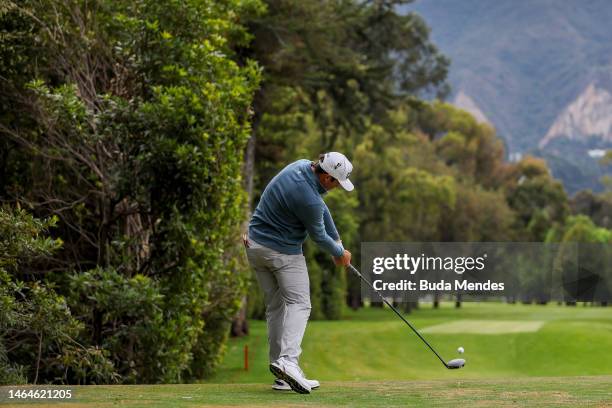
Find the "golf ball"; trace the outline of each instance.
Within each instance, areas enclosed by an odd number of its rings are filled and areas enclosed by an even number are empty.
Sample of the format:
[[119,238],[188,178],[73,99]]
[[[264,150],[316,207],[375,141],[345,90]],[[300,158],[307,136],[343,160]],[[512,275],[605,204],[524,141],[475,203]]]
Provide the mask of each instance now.
[[457,353],[463,354],[464,352],[464,348],[462,347],[458,347],[457,351],[459,352]]

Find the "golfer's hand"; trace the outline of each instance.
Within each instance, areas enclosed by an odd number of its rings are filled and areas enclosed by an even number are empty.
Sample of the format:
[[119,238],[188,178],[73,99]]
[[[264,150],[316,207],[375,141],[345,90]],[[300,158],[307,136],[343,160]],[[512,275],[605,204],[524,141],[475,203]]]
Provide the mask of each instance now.
[[346,266],[350,264],[351,262],[351,253],[347,250],[345,249],[343,255],[339,257],[333,257],[333,259],[334,263],[338,266]]

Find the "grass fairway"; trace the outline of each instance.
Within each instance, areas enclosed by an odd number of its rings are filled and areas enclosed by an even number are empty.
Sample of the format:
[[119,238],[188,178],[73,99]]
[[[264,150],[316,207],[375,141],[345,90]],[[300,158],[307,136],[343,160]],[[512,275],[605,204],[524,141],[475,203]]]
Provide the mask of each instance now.
[[[458,311],[450,304],[443,304],[441,309],[433,310],[428,304],[407,317],[419,329],[426,329],[423,334],[446,360],[458,357],[456,348],[463,345],[465,352],[461,357],[467,360],[466,366],[459,370],[446,370],[414,333],[389,310],[366,309],[347,313],[346,319],[341,321],[314,321],[309,323],[304,340],[301,364],[308,376],[324,381],[449,380],[531,377],[612,375],[612,308],[592,307],[569,307],[490,303],[466,303]],[[217,375],[208,381],[215,383],[270,383],[272,379],[267,367],[267,342],[265,322],[252,321],[250,337],[230,340],[225,360]],[[246,343],[250,347],[249,372],[244,371],[243,348]]]
[[58,408],[105,407],[127,406],[132,407],[190,407],[213,406],[324,407],[343,406],[366,407],[404,407],[408,406],[445,407],[467,406],[474,407],[603,407],[612,406],[612,376],[586,377],[526,378],[517,379],[476,380],[353,382],[330,382],[310,395],[301,395],[291,392],[276,392],[260,384],[217,384],[138,386],[94,386],[74,388],[75,400],[69,403],[27,403],[6,405],[17,407],[29,406]]

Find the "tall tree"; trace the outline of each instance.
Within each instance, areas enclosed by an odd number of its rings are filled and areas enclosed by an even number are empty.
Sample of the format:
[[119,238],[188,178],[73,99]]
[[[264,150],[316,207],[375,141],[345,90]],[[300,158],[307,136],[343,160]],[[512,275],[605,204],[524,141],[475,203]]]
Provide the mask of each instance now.
[[[3,200],[20,201],[38,215],[55,215],[60,220],[54,233],[64,240],[63,250],[34,269],[59,283],[57,287],[84,326],[78,341],[103,349],[123,382],[178,382],[208,375],[219,360],[232,318],[246,285],[237,254],[238,229],[243,219],[244,197],[241,184],[242,155],[249,133],[250,105],[260,77],[255,62],[235,63],[232,50],[249,39],[239,19],[260,9],[259,1],[191,1],[177,2],[140,1],[81,2],[83,1],[8,2],[0,23],[11,35],[0,37],[1,55],[18,56],[16,61],[1,61],[0,88],[4,110],[1,115],[0,134],[5,140],[2,167],[10,176],[0,181]],[[95,381],[95,371],[86,371],[83,382]]]
[[443,96],[449,91],[445,80],[449,63],[438,51],[429,38],[429,29],[421,18],[415,14],[403,15],[396,14],[396,6],[407,1],[323,1],[271,0],[266,2],[267,13],[249,21],[248,26],[255,37],[249,47],[238,51],[243,57],[256,59],[264,67],[264,78],[260,89],[255,98],[255,112],[253,130],[246,152],[245,182],[252,204],[256,203],[259,191],[284,164],[296,158],[295,139],[301,137],[307,125],[314,130],[316,143],[307,143],[310,148],[305,157],[315,157],[318,153],[333,149],[350,148],[358,143],[359,136],[372,123],[385,123],[389,110],[399,105],[407,96],[424,93]]
[[[258,133],[259,122],[266,115],[280,115],[297,110],[312,112],[322,134],[320,150],[330,150],[340,136],[350,137],[352,130],[363,129],[366,121],[383,121],[389,108],[394,106],[406,96],[426,92],[442,96],[449,90],[445,81],[449,63],[429,40],[429,29],[417,14],[400,15],[395,12],[396,6],[410,1],[322,1],[306,2],[295,0],[270,0],[266,3],[268,13],[247,23],[255,38],[249,48],[240,51],[243,56],[256,59],[264,67],[264,80],[255,100],[255,115],[252,142],[256,147],[248,153],[260,153],[262,158],[278,162],[283,158],[269,153],[270,142],[284,144],[273,136]],[[280,98],[285,104],[277,104]]]

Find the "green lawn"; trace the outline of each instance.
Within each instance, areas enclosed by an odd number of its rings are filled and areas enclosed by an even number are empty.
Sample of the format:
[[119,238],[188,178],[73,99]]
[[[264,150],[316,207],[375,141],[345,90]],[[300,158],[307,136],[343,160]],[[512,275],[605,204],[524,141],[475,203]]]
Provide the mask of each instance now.
[[[228,406],[383,406],[410,406],[557,407],[612,407],[612,308],[507,305],[492,303],[467,303],[458,311],[448,304],[435,311],[425,304],[421,310],[408,316],[447,360],[458,356],[456,347],[465,347],[466,366],[459,370],[446,370],[420,340],[389,310],[369,309],[348,313],[343,321],[314,321],[309,324],[303,346],[302,365],[308,376],[322,381],[321,388],[306,396],[290,392],[275,392],[270,389],[272,377],[267,368],[267,345],[264,322],[251,321],[251,334],[246,338],[230,340],[225,360],[216,375],[204,384],[144,386],[104,386],[74,387],[75,400],[61,403],[37,403],[36,406],[65,407],[189,407],[213,405]],[[250,347],[250,371],[243,369],[243,350],[245,343]],[[20,407],[34,405],[29,401],[12,405]]]
[[[42,403],[35,406],[52,408],[65,407],[75,408],[88,407],[113,407],[120,406],[156,408],[215,406],[316,407],[350,406],[355,407],[405,407],[409,406],[440,407],[455,407],[459,406],[480,407],[612,407],[612,376],[591,377],[522,378],[516,379],[478,380],[394,381],[340,382],[329,382],[309,395],[302,395],[291,392],[276,392],[259,384],[215,384],[136,386],[92,386],[74,389],[75,401],[68,403]],[[18,407],[34,405],[30,403],[7,405]]]
[[[462,345],[465,349],[466,366],[459,370],[446,370],[415,334],[389,310],[368,309],[347,313],[346,319],[341,321],[314,321],[309,323],[303,344],[302,365],[308,376],[323,381],[387,381],[444,379],[449,380],[508,378],[535,376],[573,376],[612,375],[612,308],[590,307],[529,306],[492,303],[466,303],[459,311],[450,304],[443,304],[441,309],[434,310],[426,304],[407,318],[419,329],[429,328],[423,334],[446,360],[459,357],[455,349]],[[209,383],[269,383],[272,379],[267,367],[267,344],[264,321],[252,321],[250,337],[230,340],[224,364]],[[468,333],[445,333],[435,332],[439,325],[458,322],[464,324]],[[248,373],[243,370],[243,346],[249,344],[250,356]],[[534,325],[525,323],[536,322],[537,331],[504,332],[504,328],[511,328],[516,321],[516,326],[532,330]],[[474,333],[482,325],[482,333],[501,327],[502,332],[491,334]]]

